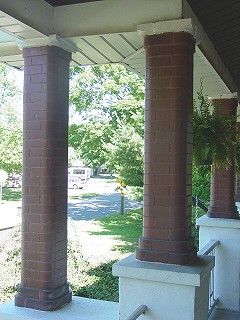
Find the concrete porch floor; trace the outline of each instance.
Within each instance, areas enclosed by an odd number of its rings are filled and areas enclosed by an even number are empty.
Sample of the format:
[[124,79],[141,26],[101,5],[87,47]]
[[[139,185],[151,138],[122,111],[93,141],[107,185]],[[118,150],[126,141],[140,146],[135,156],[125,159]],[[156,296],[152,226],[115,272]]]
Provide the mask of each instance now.
[[240,318],[240,312],[237,312],[225,310],[215,309],[212,313],[209,319],[210,320],[239,320]]
[[[73,301],[69,304],[62,308],[56,311],[47,312],[34,310],[31,309],[15,307],[13,301],[0,305],[0,319],[3,320],[71,320],[118,320],[118,303],[97,300],[78,297],[73,297]],[[231,311],[215,309],[212,314],[209,320],[240,320],[240,313]]]
[[90,299],[78,297],[73,297],[73,301],[64,307],[58,310],[54,311],[44,312],[46,311],[39,311],[31,309],[16,307],[14,305],[14,300],[7,303],[0,305],[0,319],[3,320],[67,320],[108,320],[118,320],[118,303]]

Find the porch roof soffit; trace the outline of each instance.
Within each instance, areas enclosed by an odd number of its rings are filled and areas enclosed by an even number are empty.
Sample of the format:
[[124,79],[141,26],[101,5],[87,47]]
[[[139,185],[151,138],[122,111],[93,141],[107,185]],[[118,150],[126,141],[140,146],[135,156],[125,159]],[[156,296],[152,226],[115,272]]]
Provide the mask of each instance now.
[[[156,1],[152,0],[120,0],[101,0],[63,6],[52,7],[48,2],[53,1],[31,0],[31,7],[28,0],[11,1],[7,0],[0,0],[0,60],[18,68],[23,68],[22,53],[18,46],[43,45],[48,42],[62,46],[69,45],[69,50],[74,51],[72,65],[84,65],[114,63],[122,63],[135,72],[143,76],[145,75],[145,52],[143,48],[143,40],[139,35],[137,30],[139,25],[185,18],[191,18],[201,32],[200,45],[195,55],[194,62],[195,67],[194,74],[194,91],[198,90],[200,77],[205,78],[205,87],[209,88],[209,94],[222,94],[232,92],[236,87],[231,77],[214,48],[212,44],[192,10],[186,1],[178,0],[171,1],[167,0]],[[213,52],[219,63],[212,68],[213,61],[211,59]],[[206,82],[215,84],[210,88]],[[67,1],[55,0],[55,2],[62,3]],[[227,85],[221,80],[222,76]]]
[[[0,0],[0,60],[14,66],[19,68],[23,67],[23,60],[20,59],[21,53],[18,47],[47,45],[48,40],[50,45],[59,44],[69,45],[73,52],[73,63],[82,65],[112,63],[123,63],[127,65],[139,74],[144,75],[145,71],[145,67],[142,63],[144,59],[143,41],[139,36],[137,30],[137,25],[141,23],[145,23],[157,20],[169,20],[181,18],[182,8],[182,0],[173,0],[169,6],[169,0],[163,0],[159,1],[153,0],[123,0],[73,1],[51,0],[47,1],[41,0],[31,0],[31,8],[28,0],[18,0],[17,5],[12,1],[6,0]],[[47,2],[58,4],[62,4],[68,2],[86,2],[77,4],[58,7],[53,7]],[[134,65],[127,64],[131,60]]]

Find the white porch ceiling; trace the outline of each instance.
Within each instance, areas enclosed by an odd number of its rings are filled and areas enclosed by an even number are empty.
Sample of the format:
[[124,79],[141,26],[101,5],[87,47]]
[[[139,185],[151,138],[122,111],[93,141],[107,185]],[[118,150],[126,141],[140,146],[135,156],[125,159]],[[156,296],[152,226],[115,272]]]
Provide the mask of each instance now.
[[[105,29],[113,23],[114,17],[105,22],[102,22],[102,28],[96,29],[99,22],[97,18],[91,28],[91,32],[87,32],[87,20],[83,8],[90,14],[90,20],[93,21],[93,3],[78,5],[71,5],[54,9],[48,4],[41,0],[37,3],[44,2],[42,9],[44,15],[48,8],[55,10],[58,14],[55,18],[58,29],[51,26],[35,27],[40,24],[39,18],[35,24],[31,20],[23,22],[23,19],[19,17],[21,12],[12,13],[13,7],[8,8],[7,1],[0,0],[0,10],[3,2],[4,11],[0,11],[0,61],[20,69],[24,67],[21,47],[33,41],[39,45],[48,39],[53,33],[47,33],[47,30],[54,30],[59,37],[63,40],[65,44],[70,45],[75,48],[72,58],[72,65],[91,65],[100,64],[119,63],[123,64],[141,76],[145,77],[145,52],[143,46],[143,40],[139,35],[137,31],[137,24],[142,23],[150,22],[159,17],[163,20],[179,17],[180,4],[182,1],[177,0],[173,2],[179,5],[174,9],[172,4],[166,7],[167,0],[161,1],[164,10],[160,13],[159,8],[160,1],[151,0],[151,3],[155,5],[155,8],[147,9],[145,0],[137,0],[141,8],[137,7],[134,23],[130,24],[130,15],[126,12],[124,20],[127,31],[115,32],[119,23],[118,29],[125,29],[120,26],[121,14],[118,16],[115,12],[116,24],[111,29],[111,33],[101,33],[100,31]],[[200,79],[203,78],[204,88],[204,94],[217,96],[232,93],[234,86],[230,80],[228,87],[224,82],[219,75],[211,65],[204,55],[201,47],[195,51],[194,60],[194,94],[200,89]],[[106,17],[111,14],[111,7],[119,8],[119,14],[123,8],[114,0],[100,1],[95,3],[101,10],[99,16],[101,21]],[[60,17],[62,19],[65,11],[67,18],[60,25]],[[191,16],[191,10],[187,7],[187,17]],[[79,15],[79,28],[75,17]],[[148,14],[143,12],[142,8],[146,8]],[[130,6],[128,10],[132,11],[134,7]],[[37,0],[32,0],[35,5]],[[158,8],[158,13],[153,11]],[[21,0],[22,3],[27,1]],[[69,24],[69,28],[65,27]],[[203,38],[205,42],[205,34]],[[228,73],[224,70],[224,74]]]

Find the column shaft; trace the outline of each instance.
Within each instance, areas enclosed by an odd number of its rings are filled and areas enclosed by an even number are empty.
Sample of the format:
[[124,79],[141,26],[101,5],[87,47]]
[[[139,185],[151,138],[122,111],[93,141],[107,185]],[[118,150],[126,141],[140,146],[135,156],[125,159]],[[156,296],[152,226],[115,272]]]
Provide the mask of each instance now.
[[136,257],[140,260],[179,264],[186,264],[192,261],[196,256],[196,250],[194,246],[194,240],[191,234],[191,210],[192,206],[191,193],[192,151],[192,136],[193,74],[193,56],[195,49],[195,42],[191,34],[183,32],[171,33],[162,34],[145,37],[146,58],[146,95],[145,118],[145,145],[144,202],[143,236],[140,240],[140,246],[137,250]]
[[69,63],[71,58],[70,54],[57,47],[42,47],[38,48],[24,48],[24,107],[23,120],[24,124],[23,137],[23,192],[22,215],[22,272],[21,281],[15,301],[15,305],[42,310],[50,310],[57,309],[71,300],[71,294],[67,280],[67,176],[68,154],[68,107],[69,85]]
[[[238,174],[240,173],[236,174],[235,192],[235,198],[236,202],[238,202],[239,204],[240,200],[240,174]],[[240,131],[240,122],[237,122],[236,127],[239,135]]]
[[[208,211],[208,216],[212,218],[227,218],[234,219],[238,217],[237,208],[235,204],[235,178],[234,157],[233,150],[232,152],[232,164],[229,169],[217,168],[213,163],[212,169],[211,182],[211,186],[210,205]],[[238,103],[236,97],[231,99],[214,99],[210,102],[214,107],[217,103],[221,102],[221,107],[219,110],[219,116],[226,115],[236,115],[236,111]]]
[[235,191],[236,195],[236,202],[240,202],[240,176],[238,173],[236,176],[236,193]]

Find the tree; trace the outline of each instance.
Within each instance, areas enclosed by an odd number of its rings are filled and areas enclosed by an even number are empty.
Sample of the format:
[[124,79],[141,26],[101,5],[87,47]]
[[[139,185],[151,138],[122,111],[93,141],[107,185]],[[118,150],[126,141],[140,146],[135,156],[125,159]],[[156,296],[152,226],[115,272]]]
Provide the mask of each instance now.
[[17,70],[14,72],[11,68],[4,64],[0,64],[0,90],[1,94],[0,99],[0,137],[1,135],[0,144],[0,169],[2,169],[9,173],[20,173],[22,169],[22,117],[21,113],[19,109],[19,104],[21,93],[17,88],[15,78]]
[[108,122],[104,121],[99,121],[94,120],[82,122],[80,126],[75,124],[70,126],[69,131],[69,145],[79,152],[81,159],[87,166],[92,167],[97,174],[101,166],[108,162],[108,155],[107,144],[110,140],[111,131]]
[[85,110],[89,116],[89,111],[94,110],[98,110],[104,116],[109,111],[109,107],[113,105],[118,101],[124,100],[127,97],[133,97],[137,101],[142,101],[144,98],[144,80],[121,65],[100,65],[102,66],[84,67],[76,67],[71,69],[70,78],[71,76],[71,86],[70,103],[74,105],[79,112],[83,115]]
[[209,202],[210,200],[210,194],[211,174],[211,166],[209,165],[196,166],[193,162],[192,179],[192,195],[197,197],[202,201]]
[[134,186],[143,186],[143,138],[137,133],[133,127],[129,125],[125,125],[116,132],[113,136],[110,143],[108,145],[108,150],[109,160],[111,167],[115,169],[121,176],[127,185]]
[[71,120],[69,139],[69,145],[79,151],[82,160],[88,165],[96,169],[103,165],[110,166],[112,170],[116,170],[124,176],[127,183],[141,185],[143,184],[143,154],[142,150],[144,130],[143,122],[144,108],[144,80],[121,65],[107,65],[82,68],[74,68],[71,73],[71,84],[70,103],[78,112],[81,118],[76,121],[76,115],[73,113]]

